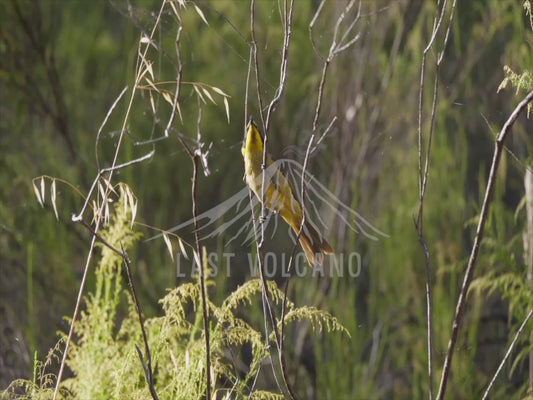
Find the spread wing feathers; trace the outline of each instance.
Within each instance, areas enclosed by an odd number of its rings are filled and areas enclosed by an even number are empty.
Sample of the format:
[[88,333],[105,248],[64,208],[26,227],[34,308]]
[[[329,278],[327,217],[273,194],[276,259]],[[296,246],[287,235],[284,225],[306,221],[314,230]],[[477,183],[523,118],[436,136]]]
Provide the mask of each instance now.
[[[364,235],[366,238],[377,241],[380,237],[389,237],[384,233],[376,228],[358,213],[343,203],[311,174],[305,170],[305,209],[306,217],[300,238],[300,242],[308,260],[315,252],[316,262],[323,258],[322,252],[328,254],[333,251],[320,232],[325,231],[329,224],[325,221],[323,216],[328,215],[328,220],[336,214],[347,228]],[[248,246],[255,238],[260,224],[254,224],[253,215],[253,209],[257,213],[260,206],[261,189],[262,181],[254,190],[256,196],[251,196],[248,187],[243,188],[231,197],[214,207],[198,215],[199,231],[203,239],[215,237],[223,233],[235,232],[226,245],[244,235],[243,244]],[[303,214],[300,205],[302,204],[301,183],[304,168],[297,162],[289,159],[280,159],[272,162],[266,169],[266,178],[272,184],[266,187],[275,192],[266,206],[274,212],[268,212],[264,223],[268,230],[274,228],[271,234],[273,237],[277,224],[277,218],[272,218],[273,214],[279,213],[289,224],[296,234],[299,231]],[[174,232],[189,228],[194,227],[194,220],[190,219],[169,229],[166,232]],[[298,217],[289,221],[284,214],[282,205],[291,208]],[[147,239],[148,241],[163,236],[161,234]],[[290,186],[290,191],[282,190]],[[269,223],[274,219],[274,227]],[[280,170],[285,170],[285,176]],[[330,209],[330,213],[323,212]],[[234,225],[238,227],[236,233]]]
[[[360,214],[343,203],[311,174],[305,170],[305,187],[306,193],[305,200],[306,212],[312,215],[312,220],[319,221],[321,226],[327,226],[321,216],[329,214],[324,212],[324,208],[330,209],[333,215],[338,215],[342,222],[350,229],[357,233],[363,234],[366,238],[376,241],[381,237],[388,237],[388,235],[375,227]],[[302,166],[296,161],[289,159],[282,159],[283,163],[287,165],[287,169],[290,181],[297,182],[300,186],[303,172]],[[299,201],[301,201],[301,195],[300,191],[296,191]],[[319,213],[319,205],[322,209]]]

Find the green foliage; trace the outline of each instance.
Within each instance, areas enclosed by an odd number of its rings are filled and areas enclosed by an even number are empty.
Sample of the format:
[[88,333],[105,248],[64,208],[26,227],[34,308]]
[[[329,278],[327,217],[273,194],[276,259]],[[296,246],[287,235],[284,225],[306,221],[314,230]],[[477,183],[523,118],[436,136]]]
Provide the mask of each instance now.
[[529,18],[529,21],[531,26],[532,32],[533,30],[533,16],[532,11],[531,4],[530,0],[524,0],[524,2],[523,6],[526,14]]
[[[318,329],[319,333],[323,331],[324,327],[327,332],[335,331],[344,332],[349,338],[351,333],[338,321],[339,320],[328,313],[318,309],[316,307],[304,306],[295,309],[293,305],[289,305],[289,310],[285,315],[283,323],[295,322],[305,320],[309,321],[313,327],[313,329]],[[282,321],[279,321],[279,329],[281,329]]]
[[478,295],[485,293],[488,296],[495,294],[501,294],[503,298],[509,300],[509,310],[512,317],[516,317],[518,321],[522,320],[526,317],[527,312],[533,305],[533,297],[531,291],[526,283],[524,275],[515,272],[511,272],[500,274],[496,271],[492,271],[475,280],[471,286],[470,291]]
[[[533,299],[527,274],[528,268],[524,262],[524,242],[526,233],[521,232],[524,228],[517,216],[526,212],[523,207],[524,201],[520,201],[515,213],[505,208],[503,197],[504,193],[501,185],[496,191],[491,214],[487,224],[484,251],[480,259],[480,266],[481,272],[472,283],[469,294],[478,305],[486,304],[490,306],[482,315],[488,321],[497,319],[498,312],[490,309],[507,309],[507,323],[503,326],[509,333],[509,342],[533,305]],[[531,347],[529,335],[522,335],[518,341],[518,349],[512,356],[506,369],[509,376],[522,374],[520,367],[528,356]],[[527,389],[528,385],[525,381],[521,386],[521,390],[516,392],[516,398],[521,398],[520,393]],[[485,337],[484,332],[475,332],[480,339]],[[491,367],[496,369],[496,362]],[[475,343],[477,336],[471,340]],[[481,315],[481,310],[476,312]]]
[[507,64],[504,68],[505,77],[504,79],[498,88],[498,92],[499,91],[506,88],[510,84],[516,88],[517,93],[521,91],[528,91],[532,90],[533,86],[533,77],[530,71],[525,71],[520,74],[515,73]]
[[[420,57],[435,17],[437,2],[384,1],[362,2],[362,18],[356,25],[359,41],[329,65],[320,124],[321,133],[334,116],[339,118],[309,163],[309,170],[340,199],[390,236],[375,243],[345,228],[324,212],[337,253],[358,252],[363,260],[360,277],[291,279],[289,293],[299,306],[289,301],[285,322],[287,365],[298,393],[310,393],[321,399],[366,398],[428,398],[424,259],[413,224],[418,209],[417,146],[418,87],[420,76]],[[31,179],[39,175],[60,176],[86,190],[95,174],[94,147],[101,166],[110,166],[125,105],[121,102],[96,140],[99,125],[120,90],[127,84],[131,93],[139,36],[152,28],[161,1],[47,2],[15,0],[0,2],[0,92],[8,101],[0,103],[0,222],[0,280],[2,332],[0,339],[0,366],[15,358],[17,365],[0,372],[1,384],[30,398],[50,398],[63,340],[43,362],[34,362],[35,375],[31,380],[31,358],[37,348],[42,355],[53,343],[59,315],[70,314],[86,252],[88,234],[70,222],[70,213],[80,207],[81,198],[57,180],[57,222],[46,190],[43,212],[33,197]],[[453,315],[479,213],[493,147],[493,138],[516,103],[515,93],[532,89],[533,35],[530,1],[523,1],[527,17],[516,0],[459,3],[443,65],[425,209],[425,235],[431,255],[435,333],[435,384],[447,348]],[[199,179],[199,210],[208,210],[243,188],[240,149],[245,97],[251,114],[258,118],[259,107],[254,78],[247,92],[250,27],[250,10],[239,2],[222,0],[190,3],[179,10],[183,25],[180,51],[184,64],[179,116],[173,127],[194,141],[198,119],[212,174]],[[521,219],[514,214],[523,192],[523,159],[531,158],[529,123],[515,124],[502,161],[494,201],[454,361],[449,397],[463,399],[477,398],[497,366],[512,334],[531,305],[522,259]],[[205,390],[205,356],[199,282],[173,284],[176,271],[162,241],[141,242],[131,228],[131,210],[118,209],[102,234],[119,249],[122,242],[134,260],[134,270],[157,378],[155,387],[162,398],[198,398]],[[62,397],[149,397],[136,346],[143,348],[136,311],[125,285],[120,258],[99,244],[98,267],[89,277],[87,297],[67,366],[76,375],[62,384]],[[231,276],[220,273],[209,282],[214,379],[219,397],[246,396],[259,375],[252,398],[280,398],[274,381],[260,365],[268,355],[261,328],[264,324],[260,281],[249,278],[247,266],[234,264]],[[315,50],[309,39],[309,24],[320,2],[296,1],[287,87],[273,115],[269,142],[275,156],[288,146],[299,161],[310,134],[322,68],[344,2],[326,2],[315,28]],[[139,213],[147,224],[167,228],[190,218],[190,164],[174,136],[153,146],[155,153],[149,163],[120,171],[120,179],[134,189],[139,198]],[[137,90],[119,162],[126,162],[148,150],[132,143],[163,135],[175,78],[176,22],[169,7],[154,38],[161,47],[149,46],[146,60],[153,70],[157,91],[144,81]],[[261,96],[265,102],[277,91],[282,35],[279,1],[255,1]],[[499,377],[494,398],[525,395],[527,367],[523,361],[529,346],[525,334],[513,360],[511,378]],[[205,245],[220,251],[254,251],[220,236]],[[309,334],[311,327],[344,331],[337,318],[351,335]],[[268,285],[278,307],[284,295],[272,281]],[[430,108],[432,85],[426,85],[423,110]],[[489,331],[503,332],[491,344],[483,343]],[[432,78],[433,53],[428,55],[428,83]],[[29,36],[15,7],[29,24]],[[431,120],[425,113],[422,123],[424,132]],[[226,100],[232,117],[227,124]],[[270,331],[269,349],[275,348]]]
[[[122,398],[135,399],[149,396],[144,374],[136,349],[142,341],[137,312],[131,296],[124,288],[121,270],[123,258],[103,243],[97,242],[101,252],[96,270],[96,288],[85,297],[85,308],[75,326],[75,340],[71,345],[66,365],[75,376],[62,382],[60,392],[64,398],[86,398],[95,399]],[[205,346],[202,319],[200,281],[183,284],[173,289],[160,301],[164,315],[145,320],[156,383],[155,387],[159,397],[167,399],[183,399],[202,398],[205,394]],[[226,398],[280,399],[284,396],[264,390],[257,390],[250,384],[259,372],[260,364],[270,355],[260,332],[239,316],[243,308],[261,300],[261,281],[256,279],[248,281],[229,294],[220,307],[209,300],[211,319],[211,365],[216,395]],[[101,233],[102,238],[112,246],[129,251],[137,245],[141,233],[132,230],[132,209],[128,202],[129,190],[125,185],[119,185],[120,196],[114,204],[114,211]],[[50,398],[56,377],[47,370],[52,360],[57,360],[66,338],[62,338],[43,363],[35,360],[34,381],[18,380],[13,382],[4,394],[24,392],[18,398]],[[291,301],[287,301],[288,310],[284,324],[305,320],[318,330],[349,332],[329,313],[310,307],[296,307]],[[245,370],[235,368],[234,357],[228,357],[228,353],[238,354],[246,348],[251,348],[251,360]],[[284,295],[274,282],[268,281],[274,304],[281,305]],[[121,305],[126,305],[125,315],[121,315]],[[276,345],[272,337],[269,346]]]

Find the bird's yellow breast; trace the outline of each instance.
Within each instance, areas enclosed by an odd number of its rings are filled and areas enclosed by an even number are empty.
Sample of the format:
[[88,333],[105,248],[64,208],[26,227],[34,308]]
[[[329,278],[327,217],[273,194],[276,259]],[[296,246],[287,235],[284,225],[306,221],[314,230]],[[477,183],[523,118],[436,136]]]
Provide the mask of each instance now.
[[[267,208],[275,212],[280,212],[283,218],[292,225],[299,224],[303,215],[300,204],[296,199],[289,184],[287,179],[280,170],[268,154],[265,171],[266,175],[264,179],[266,186],[265,195]],[[245,174],[247,183],[261,202],[263,198],[262,188],[263,182],[263,159],[264,143],[261,134],[252,122],[248,126],[246,138],[242,150],[245,166]]]

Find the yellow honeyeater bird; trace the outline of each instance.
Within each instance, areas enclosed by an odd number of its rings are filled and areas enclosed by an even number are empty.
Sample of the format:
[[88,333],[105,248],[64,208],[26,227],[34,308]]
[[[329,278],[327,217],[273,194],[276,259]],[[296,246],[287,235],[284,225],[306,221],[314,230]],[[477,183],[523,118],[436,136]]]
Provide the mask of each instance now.
[[[269,154],[267,154],[267,162],[264,170],[266,174],[265,180],[266,188],[264,195],[266,200],[266,207],[272,211],[280,214],[285,221],[289,224],[297,235],[300,230],[303,217],[303,210],[292,189],[286,177],[275,163]],[[263,137],[251,119],[247,126],[247,132],[241,149],[244,160],[246,182],[262,203],[263,168],[262,170],[264,146]],[[299,240],[310,266],[323,263],[323,254],[332,254],[333,250],[327,241],[319,234],[310,221],[306,217]]]

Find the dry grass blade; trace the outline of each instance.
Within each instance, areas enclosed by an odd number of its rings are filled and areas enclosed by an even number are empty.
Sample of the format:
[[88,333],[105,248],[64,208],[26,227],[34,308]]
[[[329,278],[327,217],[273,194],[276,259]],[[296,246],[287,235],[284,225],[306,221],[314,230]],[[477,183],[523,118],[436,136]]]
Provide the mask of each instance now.
[[163,238],[168,250],[171,257],[172,261],[174,261],[174,256],[172,244],[169,238],[167,232],[163,233]]
[[35,180],[32,180],[32,185],[34,192],[35,195],[40,206],[44,208],[44,205],[43,200],[40,193],[39,188],[38,190],[36,183],[35,185]]
[[174,102],[170,93],[166,91],[162,91],[161,93],[164,99],[172,106],[174,106]]
[[181,252],[185,257],[188,261],[189,257],[189,256],[184,245],[182,240],[178,236],[178,243],[180,247]]
[[212,96],[206,88],[202,87],[202,90],[203,92],[208,98],[212,103],[216,105],[216,103]]
[[223,91],[219,88],[214,86],[212,86],[211,89],[217,93],[224,97],[231,97],[228,95]]
[[133,226],[137,212],[137,205],[138,203],[136,198],[131,189],[128,185],[121,185],[124,190],[124,206],[125,210],[126,210],[130,209],[132,218],[131,223],[132,228]]
[[54,179],[52,180],[51,191],[51,201],[56,219],[59,220],[57,207],[56,202],[56,180]]
[[200,17],[206,25],[209,25],[208,21],[206,19],[204,14],[200,8],[195,4],[194,5],[195,10]]
[[104,204],[104,216],[103,214],[104,220],[104,224],[108,224],[110,220],[110,216],[111,214],[109,206],[109,202],[107,200]]
[[[171,7],[175,17],[179,19],[181,18],[181,17],[178,11],[175,6],[174,2],[172,1],[169,2],[169,3]],[[178,1],[182,7],[185,5]]]
[[105,194],[105,191],[103,186],[99,181],[98,184],[98,190],[100,194],[101,197],[103,198]]
[[45,184],[44,177],[41,178],[40,187],[40,194],[41,198],[43,201],[44,203],[45,195]]
[[132,197],[131,208],[132,212],[131,210],[132,216],[131,226],[132,228],[135,221],[136,216],[138,207],[138,203],[137,200]]
[[181,110],[180,103],[178,102],[176,102],[176,108],[178,112],[178,114],[180,118],[181,123],[183,123],[183,119]]
[[93,212],[93,216],[91,220],[91,224],[95,223],[98,219],[98,216],[100,213],[95,200],[92,200],[91,203],[91,208]]
[[150,90],[149,95],[149,97],[151,109],[153,114],[156,114],[156,107],[154,98],[152,93]]
[[224,97],[223,100],[226,113],[228,123],[230,123],[230,116],[229,103],[227,97]]
[[106,184],[107,190],[108,191],[111,193],[115,194],[118,198],[119,195],[111,183],[111,181],[110,180],[105,178],[106,177],[102,177],[103,182]]
[[202,93],[199,88],[198,85],[194,84],[193,83],[193,87],[198,96],[201,101],[205,104],[206,102],[205,98],[204,98]]

